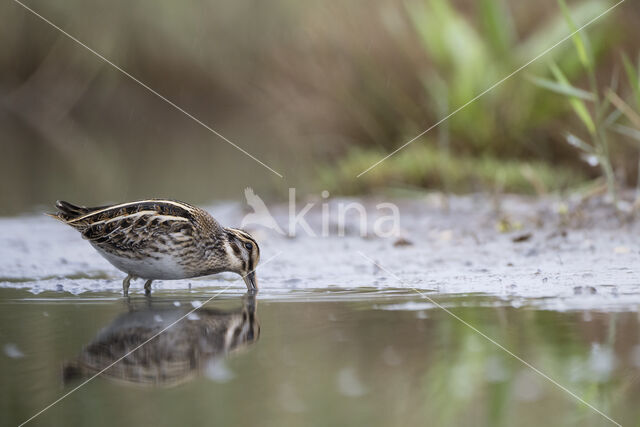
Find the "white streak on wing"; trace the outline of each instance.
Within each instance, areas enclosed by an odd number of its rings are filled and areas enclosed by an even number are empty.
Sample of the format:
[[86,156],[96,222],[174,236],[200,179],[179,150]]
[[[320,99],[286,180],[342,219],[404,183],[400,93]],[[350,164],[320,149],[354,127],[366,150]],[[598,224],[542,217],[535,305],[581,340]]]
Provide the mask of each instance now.
[[138,218],[145,215],[150,215],[149,221],[156,218],[160,219],[160,222],[171,221],[190,222],[190,220],[186,218],[176,216],[168,215],[160,215],[155,211],[150,211],[142,211],[132,214],[125,215],[105,220],[97,221],[91,224],[94,225],[104,223],[104,224],[116,221],[120,221],[126,218]]
[[184,242],[193,240],[193,237],[190,236],[180,232],[174,232],[176,233],[171,233],[169,236],[175,241],[180,242]]
[[138,218],[145,215],[151,215],[155,213],[155,211],[145,210],[147,211],[141,211],[136,213],[119,216],[112,218],[104,220],[93,222],[92,225],[100,224],[103,223],[105,224],[116,221],[120,221],[126,218]]
[[99,210],[93,211],[89,213],[66,222],[73,223],[91,216],[99,213],[114,209],[120,208],[137,204],[142,203],[151,203],[168,204],[172,205],[177,206],[190,212],[194,212],[193,208],[185,204],[178,202],[167,200],[156,200],[151,199],[147,200],[143,200],[125,203],[117,205],[110,206]]
[[155,214],[152,218],[159,218],[161,222],[168,221],[175,221],[190,222],[190,220],[186,218],[176,216],[166,215],[159,215]]

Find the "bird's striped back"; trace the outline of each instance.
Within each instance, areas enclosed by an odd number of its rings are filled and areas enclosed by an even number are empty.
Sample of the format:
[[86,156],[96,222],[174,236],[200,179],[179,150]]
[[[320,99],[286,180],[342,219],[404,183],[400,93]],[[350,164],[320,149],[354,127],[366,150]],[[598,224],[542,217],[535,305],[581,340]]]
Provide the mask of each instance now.
[[97,223],[104,222],[135,215],[144,212],[152,212],[158,215],[169,217],[174,217],[177,219],[192,220],[196,212],[197,208],[185,203],[171,200],[155,199],[149,199],[114,205],[97,207],[91,207],[77,206],[67,202],[61,201],[56,202],[56,206],[60,211],[53,216],[75,227],[80,227]]

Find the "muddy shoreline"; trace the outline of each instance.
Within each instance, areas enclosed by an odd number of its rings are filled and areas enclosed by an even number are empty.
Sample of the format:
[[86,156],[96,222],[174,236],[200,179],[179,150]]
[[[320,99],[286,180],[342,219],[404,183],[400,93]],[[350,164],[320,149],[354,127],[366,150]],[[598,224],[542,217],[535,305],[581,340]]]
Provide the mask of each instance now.
[[[315,237],[302,227],[289,230],[290,207],[286,204],[269,206],[269,211],[284,234],[252,223],[245,226],[261,241],[263,267],[258,272],[263,295],[308,289],[361,288],[387,289],[414,288],[432,294],[483,294],[497,296],[513,306],[532,304],[556,310],[587,309],[635,309],[640,300],[640,277],[635,267],[639,262],[640,246],[637,238],[640,222],[614,210],[599,198],[569,200],[550,197],[534,198],[504,195],[497,199],[484,195],[445,197],[439,194],[431,194],[420,198],[391,200],[400,211],[400,229],[393,237],[380,238],[372,232],[373,223],[388,211],[381,212],[375,207],[390,200],[316,198],[297,202],[294,212],[299,212],[308,203],[312,204],[304,218]],[[123,275],[103,259],[73,230],[43,215],[0,218],[0,287],[27,288],[30,292],[56,291],[77,294],[94,291],[120,292]],[[155,289],[176,290],[226,286],[237,278],[232,273],[196,279],[158,282]],[[223,225],[236,226],[250,210],[237,203],[225,203],[206,207]],[[339,222],[339,206],[358,201],[367,212],[367,232],[363,234],[357,212],[345,216],[343,228]],[[137,283],[133,291],[142,291]]]

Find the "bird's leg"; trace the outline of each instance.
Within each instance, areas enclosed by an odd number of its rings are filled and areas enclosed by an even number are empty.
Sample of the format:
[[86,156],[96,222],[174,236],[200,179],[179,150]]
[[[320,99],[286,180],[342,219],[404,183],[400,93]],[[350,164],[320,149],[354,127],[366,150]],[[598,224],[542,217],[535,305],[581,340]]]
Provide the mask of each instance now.
[[127,276],[123,281],[123,292],[124,296],[128,296],[128,290],[130,286],[130,282],[133,277],[132,275],[127,275]]
[[147,280],[144,285],[145,293],[146,295],[150,295],[151,291],[151,285],[153,280]]

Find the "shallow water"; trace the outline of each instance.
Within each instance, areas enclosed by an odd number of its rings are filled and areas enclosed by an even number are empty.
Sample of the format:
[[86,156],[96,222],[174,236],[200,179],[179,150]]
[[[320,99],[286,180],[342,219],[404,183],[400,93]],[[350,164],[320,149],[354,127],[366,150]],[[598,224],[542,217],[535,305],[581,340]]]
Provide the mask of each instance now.
[[[37,295],[24,290],[2,289],[0,293],[0,339],[3,353],[0,357],[0,425],[18,425],[69,391],[155,331],[189,310],[199,308],[160,337],[115,365],[32,420],[29,425],[374,425],[567,425],[596,426],[613,424],[441,309],[435,308],[415,293],[402,290],[376,291],[303,291],[281,295],[258,296],[254,306],[238,292],[225,293],[200,306],[220,289],[204,291],[159,291],[149,299],[139,295],[126,299],[110,292],[84,293],[80,297],[64,292],[44,292]],[[640,348],[639,321],[637,312],[555,311],[506,306],[496,297],[462,295],[434,297],[439,303],[624,426],[638,424]],[[255,319],[250,329],[243,319],[243,306]]]
[[[132,283],[130,300],[121,297],[122,274],[97,254],[73,229],[39,214],[0,220],[0,425],[18,425],[67,393],[72,393],[32,420],[29,425],[333,425],[573,425],[588,426],[615,425],[584,401],[622,425],[639,425],[640,371],[640,278],[635,270],[640,252],[637,222],[622,226],[601,218],[598,227],[568,227],[544,204],[506,200],[500,216],[522,226],[508,234],[495,231],[496,215],[482,198],[451,198],[447,211],[426,199],[401,205],[403,234],[414,244],[397,248],[393,240],[361,235],[349,228],[346,236],[314,237],[302,234],[289,238],[263,229],[251,230],[260,242],[262,257],[258,272],[260,291],[256,301],[244,297],[245,285],[237,275],[228,274],[185,280],[154,282],[151,298],[143,297],[142,280]],[[239,204],[227,204],[209,208],[223,225],[236,225],[243,212]],[[310,226],[317,231],[324,221],[315,209],[308,218]],[[285,208],[271,207],[275,219],[284,225]],[[118,359],[140,344],[144,345],[118,363]],[[154,339],[156,334],[180,319],[178,323]]]

